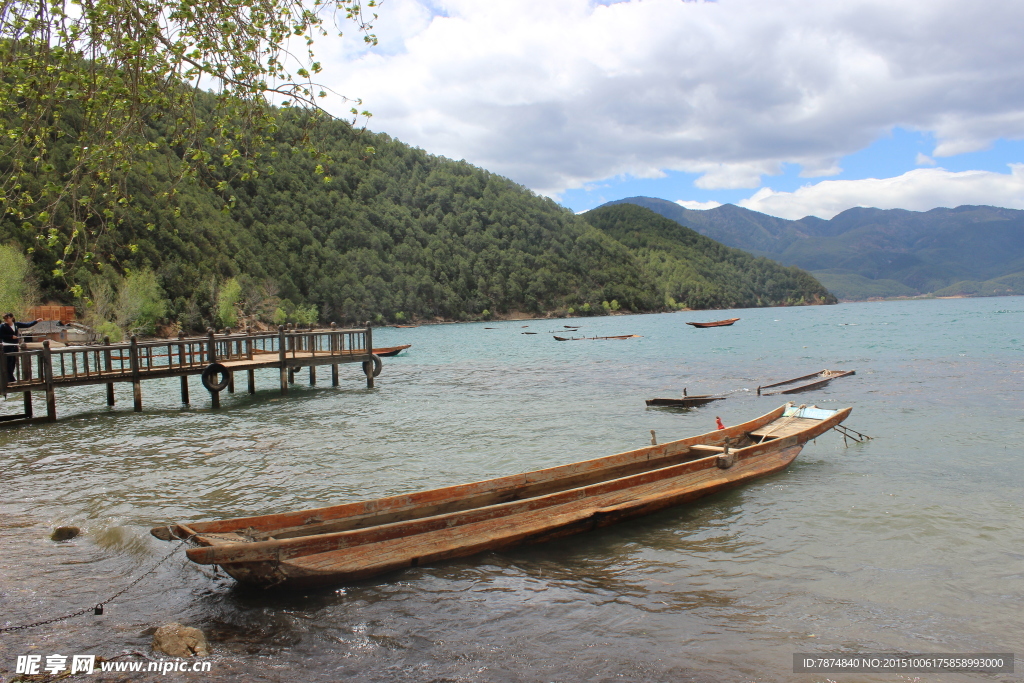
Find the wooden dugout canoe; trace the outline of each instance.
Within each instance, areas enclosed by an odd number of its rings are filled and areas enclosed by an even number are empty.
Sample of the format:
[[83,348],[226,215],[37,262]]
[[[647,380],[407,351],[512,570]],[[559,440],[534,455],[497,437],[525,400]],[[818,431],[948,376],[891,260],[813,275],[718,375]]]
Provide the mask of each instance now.
[[[766,396],[798,393],[822,387],[835,379],[856,374],[854,370],[846,371],[837,371],[825,369],[819,372],[767,385],[759,386],[756,394]],[[809,382],[798,386],[774,391],[766,392],[762,390],[786,386],[804,380],[813,380]]]
[[731,319],[727,319],[718,321],[706,322],[688,322],[685,324],[698,328],[709,328],[714,327],[729,326],[741,319],[739,318],[735,318]]
[[166,541],[190,537],[195,545],[186,552],[195,563],[219,565],[239,582],[265,587],[299,587],[345,583],[400,569],[530,543],[543,542],[647,514],[743,484],[752,479],[780,471],[794,460],[805,443],[845,420],[852,408],[835,411],[785,405],[765,415],[739,425],[689,438],[586,461],[473,483],[289,513],[156,527],[150,533]]
[[393,347],[375,348],[372,352],[378,356],[385,357],[397,356],[402,351],[411,347],[411,344],[402,345]]
[[555,340],[560,341],[583,340],[622,340],[642,337],[642,335],[632,334],[628,335],[604,336],[584,337],[577,338],[573,337],[567,338],[553,335]]
[[695,396],[687,396],[680,398],[661,398],[647,399],[645,402],[647,406],[656,407],[676,407],[689,408],[702,406],[714,401],[723,400],[727,397],[722,396],[700,395]]

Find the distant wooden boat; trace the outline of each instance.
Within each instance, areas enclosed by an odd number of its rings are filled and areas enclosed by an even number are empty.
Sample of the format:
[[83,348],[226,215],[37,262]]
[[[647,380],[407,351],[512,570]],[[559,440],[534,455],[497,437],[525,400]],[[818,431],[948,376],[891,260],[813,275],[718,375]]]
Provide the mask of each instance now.
[[187,539],[198,546],[187,550],[188,559],[200,564],[216,564],[240,582],[265,587],[326,585],[360,580],[390,571],[531,543],[539,543],[604,526],[700,498],[784,469],[796,458],[805,443],[844,421],[852,408],[835,411],[786,405],[754,420],[701,435],[582,462],[479,482],[314,509],[218,521],[179,523],[153,528],[151,534],[164,540]]
[[397,356],[402,351],[411,347],[410,343],[405,345],[391,347],[377,348],[373,349],[373,353],[382,357]]
[[642,337],[642,335],[631,334],[631,335],[606,336],[584,337],[576,338],[574,337],[566,338],[554,335],[554,339],[560,341],[583,340],[618,340],[636,338]]
[[534,332],[521,332],[521,334],[528,335],[535,335],[539,333]]
[[677,407],[688,408],[696,407],[707,404],[711,402],[725,399],[727,397],[721,396],[699,395],[679,398],[659,398],[649,399],[645,401],[647,406]]
[[393,325],[390,327],[397,328],[415,328],[419,326],[420,325],[405,325],[395,324],[397,325]]
[[733,318],[724,320],[709,322],[688,322],[685,324],[700,328],[709,328],[714,327],[729,326],[741,319],[739,318]]
[[[797,393],[819,388],[838,378],[854,375],[856,371],[835,371],[826,369],[819,372],[810,374],[784,381],[758,387],[757,394],[766,396]],[[780,387],[802,381],[814,379],[810,382],[799,386],[766,393],[762,390]]]

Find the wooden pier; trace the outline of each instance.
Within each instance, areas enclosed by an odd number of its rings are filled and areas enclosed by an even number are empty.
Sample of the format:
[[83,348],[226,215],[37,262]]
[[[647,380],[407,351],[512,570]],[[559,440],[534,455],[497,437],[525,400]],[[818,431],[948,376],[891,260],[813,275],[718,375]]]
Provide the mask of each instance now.
[[[53,348],[48,340],[38,344],[21,345],[16,352],[8,353],[0,344],[0,391],[5,397],[13,393],[24,393],[24,413],[0,417],[0,425],[56,421],[56,391],[64,387],[105,384],[107,405],[115,405],[114,383],[132,383],[134,411],[142,411],[142,380],[175,377],[181,377],[181,403],[190,404],[188,376],[201,374],[204,386],[210,391],[213,407],[219,407],[221,389],[234,393],[236,372],[246,371],[249,393],[255,393],[255,369],[278,368],[281,394],[286,395],[298,369],[308,366],[310,385],[316,384],[318,366],[330,365],[332,385],[339,386],[339,364],[361,363],[368,388],[373,388],[375,376],[380,373],[381,361],[373,353],[371,328],[339,329],[333,323],[329,329],[286,330],[283,326],[271,333],[215,333],[210,329],[206,336],[142,341],[133,336],[128,343],[73,346]],[[46,417],[33,417],[32,392],[45,393]],[[8,358],[17,357],[16,381],[9,381],[6,372]]]

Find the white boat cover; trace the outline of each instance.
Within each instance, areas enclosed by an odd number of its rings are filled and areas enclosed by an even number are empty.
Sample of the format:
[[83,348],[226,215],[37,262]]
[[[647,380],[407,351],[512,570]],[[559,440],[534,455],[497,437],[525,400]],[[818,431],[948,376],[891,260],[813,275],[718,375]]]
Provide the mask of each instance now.
[[783,417],[796,417],[820,420],[827,419],[839,411],[818,408],[817,406],[802,407],[790,405],[784,412]]

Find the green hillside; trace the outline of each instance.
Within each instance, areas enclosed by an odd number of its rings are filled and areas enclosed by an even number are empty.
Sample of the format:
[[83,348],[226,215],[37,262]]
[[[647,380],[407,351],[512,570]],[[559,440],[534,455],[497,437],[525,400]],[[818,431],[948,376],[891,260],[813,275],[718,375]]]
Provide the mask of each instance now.
[[[164,146],[146,162],[155,170],[147,175],[136,169],[128,178],[138,200],[121,225],[101,240],[99,251],[128,270],[153,269],[167,303],[165,315],[192,330],[219,323],[217,301],[224,283],[233,277],[241,284],[243,313],[269,318],[280,307],[289,314],[303,306],[313,306],[320,321],[386,321],[432,317],[466,319],[518,310],[533,313],[615,299],[625,309],[650,310],[662,304],[651,281],[643,279],[630,251],[557,204],[507,180],[467,164],[433,156],[381,135],[359,134],[342,122],[331,122],[323,132],[325,149],[333,158],[330,183],[322,183],[310,155],[286,142],[301,137],[295,124],[283,119],[274,146],[273,170],[242,182],[213,172],[209,179],[179,188],[178,210],[158,198],[168,183],[160,171],[174,151]],[[33,259],[45,297],[67,300],[65,283],[49,275],[59,255],[30,240],[31,236],[10,220],[0,223],[0,239],[38,248]],[[105,278],[80,268],[75,278],[93,284]],[[220,192],[210,188],[224,178],[229,186]],[[229,212],[223,210],[229,197],[235,201]]]
[[835,303],[836,299],[808,273],[794,267],[785,267],[766,258],[755,257],[741,250],[728,247],[642,207],[629,204],[617,204],[596,209],[582,215],[592,224],[633,250],[648,276],[654,279],[668,301],[674,301],[691,308],[730,308],[804,304]]
[[939,297],[952,296],[963,296],[967,297],[988,296],[1024,295],[1024,273],[1017,273],[981,282],[975,281],[961,281],[935,292],[934,295]]
[[885,279],[870,279],[858,274],[839,270],[822,270],[810,272],[818,281],[840,300],[853,300],[879,298],[911,297],[917,295],[917,291],[895,280]]
[[[822,289],[809,275],[762,260],[741,263],[740,253],[707,239],[682,251],[670,240],[641,245],[631,238],[623,245],[611,229],[598,230],[582,217],[502,177],[461,162],[434,156],[383,135],[356,131],[339,121],[323,124],[321,146],[332,158],[326,183],[309,154],[289,142],[303,137],[298,115],[282,112],[275,138],[266,152],[273,162],[243,180],[229,167],[211,165],[206,176],[177,188],[174,202],[162,198],[177,159],[158,120],[146,134],[157,147],[123,179],[136,199],[119,217],[122,221],[96,237],[94,260],[115,264],[99,271],[80,262],[71,273],[72,281],[83,284],[94,323],[147,332],[169,322],[189,331],[234,324],[238,316],[266,322],[298,321],[389,322],[434,318],[465,320],[518,312],[533,314],[571,310],[605,312],[612,303],[622,310],[645,311],[664,309],[667,295],[692,308],[822,301]],[[61,254],[15,220],[0,218],[0,241],[33,248],[32,265],[42,298],[69,302],[67,282],[52,275]],[[69,136],[54,147],[56,154],[74,144]],[[149,323],[134,324],[142,307]]]

